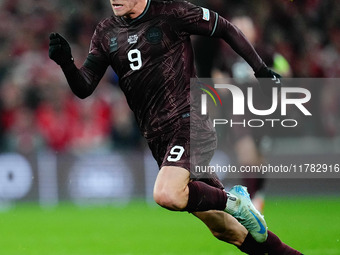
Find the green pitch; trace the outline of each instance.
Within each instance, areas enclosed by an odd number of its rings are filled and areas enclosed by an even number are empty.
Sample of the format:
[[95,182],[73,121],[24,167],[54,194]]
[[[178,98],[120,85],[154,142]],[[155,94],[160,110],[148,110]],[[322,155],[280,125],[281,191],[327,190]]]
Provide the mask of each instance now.
[[[156,206],[149,207],[141,203],[133,203],[124,208],[108,207],[93,207],[81,208],[71,205],[63,205],[53,209],[46,210],[34,205],[21,205],[6,211],[0,212],[0,254],[5,255],[108,255],[114,254],[165,255],[188,255],[219,254],[223,255],[242,254],[237,249],[214,238],[203,224],[193,216],[184,212],[170,212]],[[271,198],[266,200],[265,215],[270,230],[278,234],[283,241],[309,255],[333,255],[340,254],[340,198],[330,198],[326,199],[316,198],[278,198],[280,199]]]

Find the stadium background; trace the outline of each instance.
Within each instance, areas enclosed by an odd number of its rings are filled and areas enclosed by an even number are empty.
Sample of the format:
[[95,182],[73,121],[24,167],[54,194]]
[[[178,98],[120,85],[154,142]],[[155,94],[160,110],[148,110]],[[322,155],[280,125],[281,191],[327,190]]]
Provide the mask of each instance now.
[[[113,214],[135,201],[146,201],[152,205],[152,186],[158,170],[135,126],[133,117],[117,84],[118,78],[109,69],[94,94],[86,100],[79,100],[72,95],[59,67],[48,58],[48,36],[53,30],[63,34],[71,44],[72,52],[78,66],[85,60],[92,34],[98,21],[112,13],[109,1],[98,1],[0,0],[0,212],[0,217],[7,218],[18,207],[33,203],[43,207],[54,208],[64,203],[97,207],[110,205]],[[340,2],[335,0],[305,0],[301,1],[273,0],[242,1],[238,0],[191,1],[218,11],[228,19],[237,14],[247,14],[254,20],[258,35],[258,44],[267,44],[287,59],[291,69],[290,77],[337,78],[340,74]],[[318,105],[314,106],[313,121],[305,130],[267,137],[266,159],[271,162],[309,162],[321,161],[339,163],[340,141],[339,137],[340,125],[340,89],[334,86],[317,89]],[[325,204],[319,197],[338,199],[340,192],[339,178],[327,179],[323,178],[269,179],[265,189],[269,202],[268,213],[275,216],[275,208],[270,212],[270,205],[279,197],[288,197],[294,205],[303,204],[307,197],[313,203]],[[331,251],[317,254],[340,254],[338,235]],[[0,247],[0,254],[25,254],[14,248],[2,253]],[[240,181],[225,178],[226,186]],[[122,254],[153,254],[149,253],[123,251]],[[6,229],[5,222],[0,220],[0,231]],[[336,212],[329,205],[328,215]],[[233,157],[232,150],[228,158],[232,163]],[[54,254],[79,254],[59,252]],[[11,227],[20,227],[14,223]],[[325,217],[321,214],[315,217]]]

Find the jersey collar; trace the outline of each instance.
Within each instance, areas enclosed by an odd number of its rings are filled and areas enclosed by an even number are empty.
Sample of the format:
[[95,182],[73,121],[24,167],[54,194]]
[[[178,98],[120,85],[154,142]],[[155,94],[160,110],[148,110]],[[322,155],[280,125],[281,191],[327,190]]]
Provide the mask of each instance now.
[[133,19],[126,19],[122,17],[122,19],[128,23],[128,24],[132,24],[143,18],[149,9],[151,1],[152,0],[148,0],[147,3],[147,4],[143,12],[137,17]]

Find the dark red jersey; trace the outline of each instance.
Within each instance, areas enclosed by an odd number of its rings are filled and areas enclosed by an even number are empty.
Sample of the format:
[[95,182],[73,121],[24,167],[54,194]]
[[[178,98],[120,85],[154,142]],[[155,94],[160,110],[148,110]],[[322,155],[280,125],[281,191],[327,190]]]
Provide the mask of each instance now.
[[[196,6],[186,1],[171,1],[149,0],[143,13],[137,18],[130,20],[123,17],[112,16],[101,21],[98,25],[92,38],[89,55],[102,63],[91,70],[102,74],[108,66],[112,67],[119,77],[119,84],[126,96],[129,105],[135,115],[142,134],[146,137],[151,137],[170,130],[176,125],[181,118],[190,112],[190,78],[195,77],[194,58],[190,38],[191,34],[209,36],[222,38],[257,71],[264,65],[252,47],[237,28],[216,13],[204,8]],[[89,66],[85,64],[80,70],[84,73]]]

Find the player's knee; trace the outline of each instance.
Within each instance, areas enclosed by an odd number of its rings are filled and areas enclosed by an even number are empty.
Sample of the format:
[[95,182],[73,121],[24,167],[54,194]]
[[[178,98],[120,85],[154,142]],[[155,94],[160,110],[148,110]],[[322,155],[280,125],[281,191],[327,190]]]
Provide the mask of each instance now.
[[186,207],[187,201],[185,201],[184,196],[181,192],[177,191],[169,190],[162,188],[164,189],[155,189],[154,192],[154,198],[155,202],[161,206],[170,210],[182,210]]

